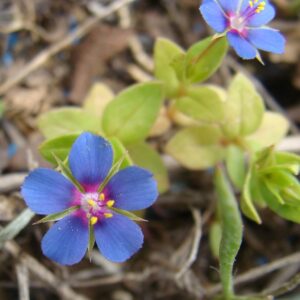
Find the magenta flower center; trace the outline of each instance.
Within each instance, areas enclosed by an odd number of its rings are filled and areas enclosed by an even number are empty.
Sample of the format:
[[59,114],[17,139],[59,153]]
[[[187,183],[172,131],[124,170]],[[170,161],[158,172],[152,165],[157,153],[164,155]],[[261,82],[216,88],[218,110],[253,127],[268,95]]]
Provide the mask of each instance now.
[[115,201],[107,198],[104,193],[92,192],[88,192],[90,193],[81,194],[80,202],[81,210],[86,216],[92,225],[96,224],[98,221],[104,218],[109,218],[113,217],[113,215],[110,209],[114,206]]
[[234,13],[230,13],[228,17],[229,24],[230,30],[236,31],[242,34],[245,29],[245,27],[249,21],[250,18],[259,13],[265,9],[266,2],[265,1],[257,0],[252,0],[254,1],[249,1],[249,3],[245,10],[241,12]]

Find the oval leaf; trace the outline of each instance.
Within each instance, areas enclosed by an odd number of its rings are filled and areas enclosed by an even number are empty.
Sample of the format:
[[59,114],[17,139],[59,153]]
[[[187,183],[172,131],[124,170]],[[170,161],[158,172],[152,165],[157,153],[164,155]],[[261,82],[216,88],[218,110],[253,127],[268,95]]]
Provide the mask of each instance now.
[[103,128],[108,137],[116,137],[126,145],[146,138],[158,115],[163,96],[161,83],[151,82],[150,83],[146,83],[135,85],[121,92],[113,101],[109,103],[105,110],[103,117]]
[[168,97],[173,97],[177,92],[178,87],[179,83],[175,70],[170,65],[173,59],[178,55],[185,52],[177,45],[171,41],[167,39],[163,38],[158,38],[155,44],[154,51],[154,57],[155,69],[154,73],[156,78],[164,82],[164,86],[165,92]]
[[217,70],[226,54],[228,49],[228,45],[227,41],[225,37],[217,38],[209,37],[205,39],[200,41],[192,46],[187,52],[186,60],[187,66],[187,79],[192,83],[204,81],[208,78]]
[[54,153],[56,157],[57,157],[62,161],[66,160],[69,154],[71,147],[78,136],[78,134],[73,134],[75,135],[66,135],[54,138],[46,141],[41,144],[39,148],[39,151],[43,158],[49,162],[57,166],[57,162],[53,155]]
[[262,122],[257,130],[252,134],[245,139],[249,143],[256,145],[256,149],[262,148],[277,144],[285,137],[288,132],[289,128],[289,124],[286,118],[280,114],[272,112],[265,112],[263,116]]
[[198,121],[219,123],[223,121],[224,115],[224,103],[215,89],[208,86],[201,86],[189,88],[185,97],[180,98],[175,101],[176,108],[188,116]]
[[220,130],[212,125],[211,126],[207,126],[195,127],[191,127],[183,129],[173,136],[166,146],[166,152],[173,157],[184,166],[192,170],[199,170],[208,168],[214,166],[218,162],[224,158],[225,154],[225,150],[219,143],[222,136]]
[[236,137],[248,135],[256,131],[261,124],[263,119],[264,111],[264,105],[263,101],[261,97],[256,90],[254,86],[250,80],[242,74],[237,74],[234,78],[229,87],[228,96],[225,107],[225,122],[223,127],[225,132],[227,136],[232,137]]
[[99,118],[79,108],[62,108],[53,110],[42,115],[38,120],[38,126],[40,130],[47,139],[54,138],[62,135],[80,133],[84,131],[89,131],[97,133],[101,132],[101,123]]

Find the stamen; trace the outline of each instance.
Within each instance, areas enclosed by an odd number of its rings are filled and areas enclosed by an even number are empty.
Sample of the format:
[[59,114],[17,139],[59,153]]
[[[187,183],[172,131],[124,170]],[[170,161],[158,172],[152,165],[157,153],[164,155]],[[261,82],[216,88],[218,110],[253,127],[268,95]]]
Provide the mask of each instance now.
[[97,203],[92,199],[88,199],[87,202],[90,206],[95,207],[97,206]]
[[105,200],[105,196],[104,193],[100,193],[99,198],[100,201],[104,201]]
[[90,218],[90,224],[93,225],[97,223],[98,219],[98,218],[94,216]]
[[104,213],[105,218],[109,218],[113,217],[113,214],[111,213]]
[[108,202],[107,200],[107,205],[108,207],[112,207],[114,205],[115,201],[113,200],[109,200]]

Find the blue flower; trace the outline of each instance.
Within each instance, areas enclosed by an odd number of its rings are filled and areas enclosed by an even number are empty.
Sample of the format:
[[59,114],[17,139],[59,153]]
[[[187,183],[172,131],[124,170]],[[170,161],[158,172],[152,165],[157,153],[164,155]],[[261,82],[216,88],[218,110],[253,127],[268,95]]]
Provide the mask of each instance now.
[[84,192],[80,192],[68,179],[58,172],[44,168],[39,168],[31,172],[25,180],[21,192],[27,205],[37,214],[46,215],[61,212],[71,207],[77,206],[78,210],[61,219],[52,226],[42,240],[42,250],[44,255],[58,263],[65,265],[71,265],[80,261],[84,256],[88,247],[89,235],[89,226],[93,225],[96,244],[104,257],[115,262],[123,262],[140,249],[143,243],[143,235],[139,226],[123,214],[117,213],[117,209],[130,211],[143,209],[151,206],[158,196],[157,185],[151,173],[146,170],[136,166],[127,167],[119,171],[110,178],[102,191],[98,192],[100,186],[107,177],[112,166],[113,158],[113,151],[110,143],[101,137],[88,133],[82,133],[73,144],[69,156],[69,166],[73,176],[84,188]]
[[257,49],[279,54],[284,53],[285,39],[279,31],[266,26],[265,25],[273,19],[275,15],[275,9],[267,0],[263,1],[259,0],[247,1],[249,0],[204,0],[200,7],[200,11],[203,17],[210,27],[211,27],[218,33],[225,33],[230,44],[239,56],[245,59],[252,59],[256,57],[260,60],[260,56]]

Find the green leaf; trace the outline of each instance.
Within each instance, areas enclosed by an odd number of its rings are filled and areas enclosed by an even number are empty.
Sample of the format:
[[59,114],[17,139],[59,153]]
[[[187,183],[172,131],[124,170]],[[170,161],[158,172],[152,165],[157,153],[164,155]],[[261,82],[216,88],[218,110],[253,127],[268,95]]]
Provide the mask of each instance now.
[[226,166],[228,173],[229,177],[233,183],[237,188],[241,190],[244,185],[246,174],[246,169],[244,153],[240,148],[234,145],[231,145],[227,147],[226,154]]
[[139,166],[150,170],[153,174],[158,184],[158,189],[160,193],[166,192],[169,188],[169,180],[167,170],[162,160],[160,155],[152,148],[144,142],[140,142],[129,146],[128,149],[130,156],[135,164]]
[[89,114],[97,116],[100,120],[102,117],[105,107],[112,101],[115,96],[111,89],[106,85],[103,83],[96,82],[98,83],[94,83],[84,101],[83,106],[84,111],[88,113]]
[[166,146],[165,151],[173,157],[180,163],[187,168],[193,170],[199,170],[208,168],[214,166],[225,157],[225,150],[221,144],[220,146],[220,140],[222,136],[220,130],[216,127],[212,125],[205,125],[207,126],[191,127],[183,129],[178,132],[171,138]]
[[300,165],[300,156],[296,154],[287,152],[275,152],[275,159],[277,164],[287,164]]
[[38,120],[38,126],[40,130],[47,139],[49,139],[68,134],[79,134],[84,131],[89,131],[97,133],[101,132],[101,123],[99,118],[79,108],[59,108],[46,113],[41,116]]
[[262,222],[260,217],[253,203],[252,194],[252,177],[256,175],[253,174],[253,167],[250,167],[246,176],[241,199],[241,209],[244,214],[250,219],[254,221],[259,224],[263,223]]
[[263,101],[261,97],[256,90],[252,82],[248,78],[241,74],[239,74],[234,77],[229,87],[228,96],[225,107],[225,122],[223,126],[223,129],[227,136],[231,138],[243,136],[248,135],[256,131],[261,124],[263,119],[264,111],[264,106]]
[[42,155],[44,159],[51,163],[56,165],[57,164],[55,158],[53,157],[53,153],[62,161],[66,160],[69,154],[71,147],[78,136],[78,134],[75,134],[71,135],[66,135],[47,140],[40,145],[39,150],[40,154]]
[[80,208],[80,205],[75,205],[77,206],[73,206],[61,212],[55,213],[48,215],[45,217],[34,223],[34,225],[42,223],[44,223],[52,221],[56,221],[61,219],[67,216],[76,211]]
[[85,191],[83,187],[81,185],[75,178],[72,174],[68,166],[62,161],[53,153],[53,157],[54,157],[58,166],[58,167],[63,174],[75,185],[80,192],[85,193]]
[[200,41],[192,46],[187,52],[186,60],[187,66],[187,79],[192,83],[204,81],[208,78],[217,70],[221,63],[227,52],[228,48],[226,37],[215,38],[213,37],[209,37]]
[[300,223],[300,206],[299,204],[291,203],[287,203],[283,204],[279,203],[277,199],[267,187],[266,185],[262,184],[260,186],[260,191],[265,201],[270,209],[283,218],[297,223]]
[[109,208],[109,209],[115,212],[125,216],[134,221],[137,221],[146,222],[148,221],[138,216],[131,212],[124,210],[113,207]]
[[122,162],[119,169],[122,169],[133,164],[133,162],[128,152],[128,151],[119,139],[115,138],[114,138],[109,139],[109,140],[113,148],[114,156],[113,164],[115,164],[122,159]]
[[[176,76],[178,79],[183,85],[183,87],[186,83],[186,55],[185,53],[181,53],[174,57],[170,65],[173,69],[175,72]],[[179,93],[180,95],[180,89],[177,94]]]
[[233,265],[242,241],[243,227],[240,212],[233,192],[224,172],[221,168],[217,168],[215,175],[215,183],[218,199],[219,214],[220,216],[222,228],[222,235],[219,252],[220,262],[220,273],[223,290],[224,300],[231,300],[234,295],[233,286]]
[[216,221],[212,223],[209,229],[209,242],[210,248],[214,257],[217,258],[219,258],[219,252],[222,235],[222,227],[220,223]]
[[150,82],[132,86],[119,94],[106,108],[103,117],[103,128],[108,137],[116,137],[126,145],[135,142],[142,140],[146,138],[158,115],[163,96],[161,84],[156,82]]
[[289,128],[289,124],[285,117],[280,114],[272,112],[265,112],[263,116],[262,122],[257,130],[252,134],[246,138],[247,142],[254,145],[256,149],[262,148],[277,144],[285,137],[288,132]]
[[177,99],[175,103],[177,109],[193,119],[198,121],[219,123],[223,121],[224,115],[224,103],[215,89],[209,86],[198,86],[189,88],[185,96]]
[[10,240],[15,238],[19,232],[25,228],[34,216],[35,214],[28,208],[22,211],[14,220],[10,222],[7,226],[0,230],[0,249],[1,249],[6,241]]
[[184,52],[180,47],[171,41],[167,39],[163,38],[158,38],[155,44],[154,51],[154,57],[155,69],[154,73],[156,78],[160,80],[164,83],[164,89],[167,97],[172,97],[176,95],[179,85],[179,81],[177,77],[174,69],[170,65],[174,58],[180,54],[183,54]]

